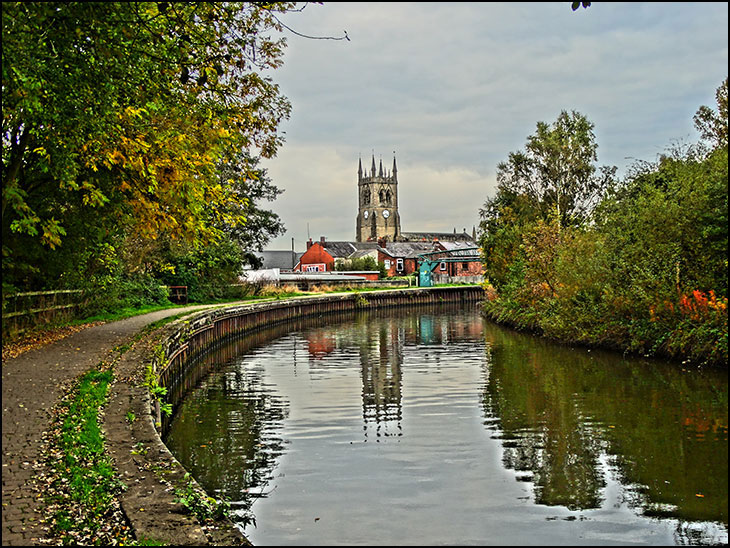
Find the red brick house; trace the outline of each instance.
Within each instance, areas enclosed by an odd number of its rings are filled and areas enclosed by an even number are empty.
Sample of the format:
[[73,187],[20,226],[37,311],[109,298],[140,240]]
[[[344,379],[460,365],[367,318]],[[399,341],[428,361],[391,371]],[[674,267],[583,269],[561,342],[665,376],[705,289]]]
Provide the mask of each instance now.
[[307,242],[307,249],[293,269],[296,272],[330,272],[334,271],[334,266],[335,262],[334,257],[324,248],[324,238],[319,242],[312,242],[311,240]]
[[[358,242],[328,242],[323,236],[318,242],[307,241],[307,249],[294,268],[294,272],[334,272],[336,261],[363,255],[377,255],[377,261],[384,264],[387,276],[408,276],[419,270],[419,255],[428,254],[430,260],[438,260],[440,255],[433,252],[444,251],[443,257],[450,261],[444,261],[436,267],[432,274],[436,283],[452,283],[457,281],[472,282],[482,281],[483,277],[481,260],[476,250],[462,251],[463,248],[474,247],[469,242],[429,241],[392,242],[381,239],[377,242],[362,243]],[[363,276],[367,279],[377,279],[377,273],[351,272],[339,272],[343,275],[347,274]]]
[[[298,264],[294,267],[294,271],[305,272],[330,272],[335,271],[335,266],[338,261],[346,260],[364,254],[375,254],[378,247],[377,243],[367,243],[336,241],[328,241],[322,236],[318,242],[313,242],[311,237],[307,243],[307,250],[301,257]],[[378,280],[378,274],[373,272],[366,273],[358,271],[357,275],[363,276],[367,279]],[[357,274],[351,271],[343,271],[342,274]]]
[[483,267],[479,253],[475,250],[465,250],[474,246],[466,242],[444,242],[438,241],[424,242],[385,242],[381,240],[378,250],[378,261],[384,263],[389,276],[406,276],[418,271],[419,265],[418,256],[426,253],[431,261],[438,260],[440,255],[433,252],[443,251],[443,257],[450,259],[440,263],[432,273],[436,283],[452,283],[460,281],[472,283],[483,281]]
[[[438,242],[438,249],[444,250],[444,257],[448,257],[450,261],[444,261],[440,263],[432,273],[435,283],[451,283],[465,281],[472,283],[481,283],[483,280],[483,265],[478,250],[473,249],[474,245],[467,242]],[[439,255],[433,255],[429,257],[432,260],[438,260]]]

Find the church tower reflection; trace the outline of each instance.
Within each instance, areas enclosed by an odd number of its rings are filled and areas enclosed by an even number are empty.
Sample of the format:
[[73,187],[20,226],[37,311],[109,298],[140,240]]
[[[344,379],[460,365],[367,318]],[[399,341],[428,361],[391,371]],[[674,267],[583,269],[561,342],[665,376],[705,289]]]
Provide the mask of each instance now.
[[402,437],[402,337],[400,337],[397,322],[392,321],[383,324],[376,330],[372,331],[367,328],[365,344],[361,346],[360,357],[362,376],[363,428],[366,441],[374,438],[377,442],[382,437]]

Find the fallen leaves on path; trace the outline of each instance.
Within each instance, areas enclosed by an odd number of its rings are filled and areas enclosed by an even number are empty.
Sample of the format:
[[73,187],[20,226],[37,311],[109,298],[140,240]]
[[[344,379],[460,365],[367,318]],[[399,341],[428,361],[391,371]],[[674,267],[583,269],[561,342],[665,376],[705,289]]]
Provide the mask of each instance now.
[[15,358],[23,353],[49,344],[63,339],[71,335],[87,328],[103,324],[104,322],[99,321],[85,324],[46,329],[41,331],[27,333],[18,339],[7,343],[3,342],[2,349],[2,361],[9,359]]

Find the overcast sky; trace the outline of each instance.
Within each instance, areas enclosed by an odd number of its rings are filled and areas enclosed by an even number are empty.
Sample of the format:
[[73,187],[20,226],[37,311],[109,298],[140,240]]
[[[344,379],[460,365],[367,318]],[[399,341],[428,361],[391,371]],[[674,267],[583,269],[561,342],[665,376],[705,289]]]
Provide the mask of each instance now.
[[263,162],[274,184],[285,191],[276,201],[262,204],[280,214],[288,233],[272,241],[266,249],[290,249],[294,237],[296,251],[304,251],[307,237],[354,241],[357,210],[357,169],[360,156],[369,167],[372,155],[389,168],[397,157],[402,231],[461,231],[479,224],[478,210],[486,198],[494,195],[497,164],[524,146],[539,121],[554,122],[562,110],[577,110],[595,124],[599,165],[617,165],[621,174],[635,159],[652,160],[674,143],[697,141],[692,116],[702,104],[716,108],[715,91],[728,74],[728,3],[597,3],[573,13],[570,2],[524,3],[359,3],[309,4],[303,12],[288,14],[280,19],[299,34],[339,37],[346,31],[351,41],[306,39],[285,30],[288,43],[283,66],[269,74],[292,103],[292,117],[281,126],[286,139],[276,158]]

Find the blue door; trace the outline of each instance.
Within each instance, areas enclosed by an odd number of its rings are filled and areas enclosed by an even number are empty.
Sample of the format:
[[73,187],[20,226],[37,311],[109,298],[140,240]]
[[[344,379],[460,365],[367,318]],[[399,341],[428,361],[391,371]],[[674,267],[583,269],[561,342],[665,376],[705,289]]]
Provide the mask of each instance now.
[[431,266],[431,262],[427,261],[423,261],[419,267],[419,287],[432,287]]

